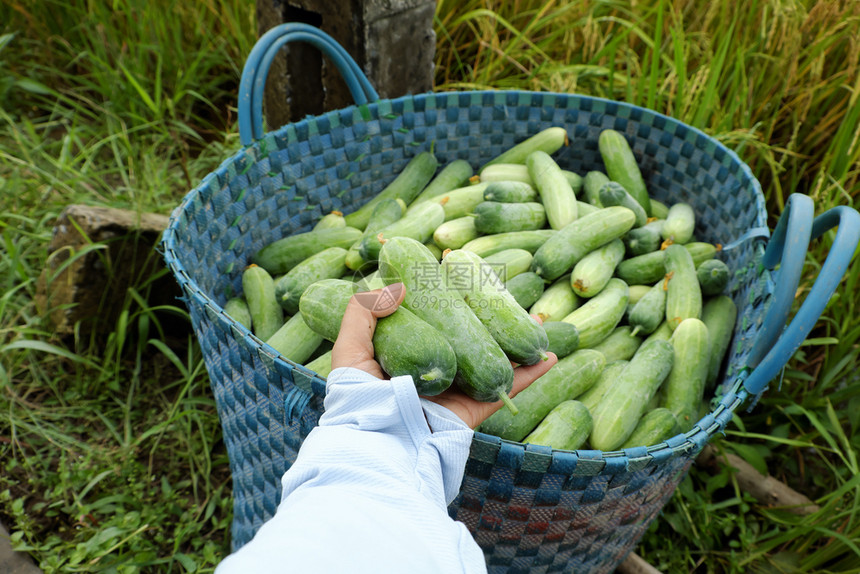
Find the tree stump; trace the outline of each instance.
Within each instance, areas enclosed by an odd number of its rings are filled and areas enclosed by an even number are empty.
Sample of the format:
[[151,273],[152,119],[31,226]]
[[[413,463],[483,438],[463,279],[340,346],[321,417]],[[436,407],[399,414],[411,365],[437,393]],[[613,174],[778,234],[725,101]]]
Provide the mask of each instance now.
[[129,287],[143,288],[150,283],[148,304],[153,307],[161,305],[177,305],[181,291],[155,248],[168,220],[168,216],[103,207],[69,205],[58,217],[48,249],[49,255],[37,285],[36,305],[42,316],[48,316],[58,336],[74,334],[78,323],[78,333],[109,332],[114,329]]

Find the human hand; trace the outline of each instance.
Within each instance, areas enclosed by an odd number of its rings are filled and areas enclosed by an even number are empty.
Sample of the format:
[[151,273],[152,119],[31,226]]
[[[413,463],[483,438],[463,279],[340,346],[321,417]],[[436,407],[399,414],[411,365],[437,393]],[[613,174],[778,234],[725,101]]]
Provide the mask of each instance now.
[[[437,396],[425,397],[426,399],[445,407],[453,412],[469,426],[474,429],[498,410],[503,407],[503,401],[489,402],[482,402],[471,398],[453,385]],[[547,360],[526,366],[516,366],[515,362],[513,387],[509,395],[512,398],[530,385],[549,370],[558,360],[557,356],[549,351]],[[541,321],[537,317],[533,315],[536,320]]]
[[[343,318],[339,334],[332,350],[332,368],[347,367],[357,368],[379,378],[385,377],[380,365],[374,360],[374,351],[372,341],[377,319],[393,314],[406,296],[403,283],[395,283],[384,288],[356,294],[351,298]],[[483,402],[473,399],[453,386],[438,395],[424,398],[447,408],[455,414],[471,428],[476,428],[487,418],[503,406],[502,401],[490,402]],[[558,360],[555,354],[548,352],[548,359],[532,366],[515,366],[513,388],[509,394],[512,398],[549,370]],[[532,315],[539,323],[539,317]]]
[[375,330],[377,319],[388,316],[395,312],[405,297],[405,289],[403,283],[395,283],[380,289],[357,293],[352,296],[348,304],[342,320],[340,331],[332,349],[332,369],[343,367],[352,367],[368,373],[380,379],[385,378],[382,369],[374,357],[374,351],[372,340]]

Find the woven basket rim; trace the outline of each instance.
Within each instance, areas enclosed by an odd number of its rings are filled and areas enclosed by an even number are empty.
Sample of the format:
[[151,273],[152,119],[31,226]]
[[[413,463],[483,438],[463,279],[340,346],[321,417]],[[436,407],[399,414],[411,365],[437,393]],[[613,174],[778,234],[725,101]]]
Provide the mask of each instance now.
[[[576,99],[629,110],[681,127],[694,136],[706,139],[738,165],[751,184],[755,195],[764,198],[760,184],[747,164],[732,150],[710,135],[675,118],[634,104],[587,95],[519,90],[477,90],[463,91],[429,92],[382,99],[372,103],[349,106],[302,119],[269,132],[261,139],[239,149],[203,178],[199,184],[187,193],[171,214],[160,243],[162,254],[184,292],[196,299],[211,317],[231,330],[234,336],[244,339],[266,364],[299,373],[310,381],[312,394],[297,387],[291,392],[298,393],[298,402],[305,404],[312,395],[324,398],[326,381],[308,368],[287,359],[226,313],[198,284],[185,270],[173,247],[176,241],[176,226],[183,211],[211,178],[226,172],[228,166],[247,161],[256,162],[265,154],[265,136],[282,136],[326,118],[352,110],[359,110],[366,118],[373,117],[372,111],[379,111],[378,118],[391,103],[468,96],[472,98],[517,96],[524,97],[540,96],[549,98]],[[583,449],[570,451],[512,441],[477,431],[473,433],[473,444],[480,443],[491,448],[516,448],[524,456],[547,460],[560,458],[574,463],[588,459],[595,476],[607,469],[615,469],[619,472],[644,467],[654,462],[661,463],[669,459],[697,454],[715,434],[722,432],[736,408],[747,400],[748,394],[743,387],[744,372],[740,372],[728,391],[724,392],[718,403],[687,432],[679,434],[657,444],[612,451],[587,450]],[[758,243],[761,251],[770,237],[769,233],[748,238]]]

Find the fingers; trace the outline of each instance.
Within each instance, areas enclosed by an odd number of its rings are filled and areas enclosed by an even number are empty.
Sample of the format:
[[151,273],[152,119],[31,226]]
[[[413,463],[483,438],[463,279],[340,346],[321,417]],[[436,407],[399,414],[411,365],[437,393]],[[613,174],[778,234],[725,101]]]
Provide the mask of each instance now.
[[365,370],[378,377],[382,376],[381,370],[374,360],[374,352],[372,340],[378,318],[386,317],[394,312],[406,296],[403,283],[396,283],[381,289],[356,294],[350,299],[343,317],[339,333],[332,350],[332,368],[353,367]]
[[350,302],[353,305],[358,304],[362,307],[370,311],[374,318],[383,318],[393,313],[402,302],[405,297],[405,289],[403,283],[394,283],[382,289],[377,289],[372,291],[356,293]]
[[533,382],[547,372],[553,366],[558,362],[557,356],[551,352],[547,352],[548,359],[529,366],[519,366],[514,371],[514,379],[512,391],[508,395],[513,397],[521,391],[529,386]]

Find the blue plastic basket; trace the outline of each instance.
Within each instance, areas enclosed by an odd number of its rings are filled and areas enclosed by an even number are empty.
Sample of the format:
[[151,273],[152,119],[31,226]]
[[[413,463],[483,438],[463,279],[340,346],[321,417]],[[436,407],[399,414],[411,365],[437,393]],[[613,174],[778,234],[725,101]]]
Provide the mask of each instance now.
[[[847,268],[860,237],[860,215],[848,208],[833,209],[813,221],[811,199],[794,194],[771,239],[761,189],[747,166],[717,140],[672,118],[632,105],[579,95],[514,91],[430,93],[381,101],[351,58],[329,37],[308,25],[288,24],[269,31],[256,45],[245,66],[240,93],[240,133],[244,147],[203,180],[174,211],[162,242],[165,259],[181,286],[208,369],[230,459],[234,499],[232,548],[239,549],[275,511],[280,499],[280,479],[322,413],[325,379],[281,356],[222,311],[225,300],[241,291],[241,273],[253,253],[276,239],[309,230],[322,215],[333,210],[352,212],[389,183],[416,153],[432,149],[441,163],[464,158],[476,168],[526,137],[552,125],[566,127],[571,144],[555,155],[561,167],[580,173],[603,168],[597,145],[599,131],[611,128],[625,134],[635,154],[651,195],[666,203],[689,202],[697,213],[696,237],[724,246],[720,256],[734,272],[729,289],[740,313],[713,410],[692,429],[661,444],[616,452],[556,450],[475,434],[460,493],[450,507],[450,516],[466,524],[484,551],[490,572],[611,572],[624,559],[665,504],[703,446],[727,424],[738,405],[763,391],[808,334]],[[285,42],[308,41],[320,48],[342,72],[358,104],[262,133],[262,92],[271,57]],[[790,326],[784,329],[810,239],[837,225],[839,230],[818,279]],[[770,270],[781,262],[776,282]]]

